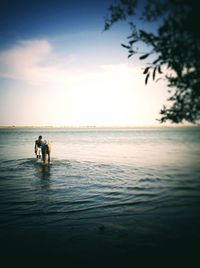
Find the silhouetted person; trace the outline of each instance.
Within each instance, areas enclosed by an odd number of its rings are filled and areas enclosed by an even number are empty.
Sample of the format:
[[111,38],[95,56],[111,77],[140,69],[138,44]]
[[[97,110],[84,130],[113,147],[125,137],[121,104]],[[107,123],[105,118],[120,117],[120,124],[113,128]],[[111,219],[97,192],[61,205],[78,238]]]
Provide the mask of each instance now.
[[37,140],[35,142],[35,153],[37,158],[40,159],[41,159],[42,154],[41,149],[43,144],[42,137],[43,136],[39,136]]
[[42,144],[41,150],[42,152],[42,159],[44,164],[49,163],[50,163],[50,157],[51,147],[50,143],[45,140]]

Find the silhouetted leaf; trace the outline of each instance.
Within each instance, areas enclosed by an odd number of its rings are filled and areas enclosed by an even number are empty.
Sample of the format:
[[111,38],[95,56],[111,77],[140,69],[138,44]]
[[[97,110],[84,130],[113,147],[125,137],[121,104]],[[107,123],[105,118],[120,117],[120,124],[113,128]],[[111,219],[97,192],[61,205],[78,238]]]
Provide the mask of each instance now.
[[129,47],[131,46],[129,46],[122,44],[121,45],[121,46],[127,49],[131,48]]
[[139,58],[140,59],[142,60],[143,59],[147,58],[150,54],[151,53],[148,53],[144,55]]
[[161,75],[163,72],[161,70],[161,68],[162,67],[158,66],[158,71]]
[[153,71],[153,80],[155,80],[156,70],[156,66]]
[[129,58],[132,56],[133,56],[134,53],[132,53],[128,55],[128,59]]
[[110,27],[110,23],[106,22],[104,27],[104,31],[107,31]]
[[135,50],[129,49],[129,53],[128,58],[129,58],[137,52],[133,51]]
[[155,64],[159,61],[160,61],[160,58],[157,59],[152,63]]
[[148,82],[148,80],[150,73],[148,73],[145,79],[145,86]]
[[132,40],[130,41],[129,42],[130,46],[131,45],[139,40]]
[[150,68],[151,67],[146,67],[143,73],[143,74],[147,74],[147,73]]

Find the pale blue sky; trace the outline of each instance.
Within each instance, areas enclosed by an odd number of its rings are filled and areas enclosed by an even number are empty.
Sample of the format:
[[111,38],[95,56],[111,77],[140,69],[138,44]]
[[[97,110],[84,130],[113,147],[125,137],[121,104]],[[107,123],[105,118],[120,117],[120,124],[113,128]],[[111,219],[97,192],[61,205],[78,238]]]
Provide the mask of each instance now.
[[167,96],[167,89],[164,82],[156,83],[150,82],[147,88],[144,84],[144,77],[142,73],[143,62],[138,61],[137,58],[128,59],[126,50],[119,45],[125,43],[129,30],[126,23],[120,23],[116,25],[107,32],[103,32],[104,20],[110,1],[41,1],[30,1],[7,1],[2,7],[0,13],[2,23],[0,29],[2,36],[0,44],[0,125],[57,125],[84,126],[88,125],[107,126],[117,126],[154,125],[158,123],[155,119],[159,117],[159,111]]

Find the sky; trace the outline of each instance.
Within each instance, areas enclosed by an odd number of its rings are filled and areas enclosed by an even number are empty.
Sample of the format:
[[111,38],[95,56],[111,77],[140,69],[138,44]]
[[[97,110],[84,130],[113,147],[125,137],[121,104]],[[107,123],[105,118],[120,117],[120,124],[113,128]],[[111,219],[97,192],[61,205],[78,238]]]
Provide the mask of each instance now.
[[83,1],[59,0],[55,1],[21,0],[16,1],[6,0],[1,0],[0,7],[0,125],[31,126],[147,126],[160,124],[156,120],[159,116],[159,112],[167,98],[167,87],[164,81],[157,83],[151,81],[145,87],[143,71],[144,62],[132,57],[128,59],[127,50],[119,44],[126,43],[126,38],[129,34],[127,23],[117,23],[108,31],[103,31],[105,18],[109,5],[114,2],[110,0],[87,0]]

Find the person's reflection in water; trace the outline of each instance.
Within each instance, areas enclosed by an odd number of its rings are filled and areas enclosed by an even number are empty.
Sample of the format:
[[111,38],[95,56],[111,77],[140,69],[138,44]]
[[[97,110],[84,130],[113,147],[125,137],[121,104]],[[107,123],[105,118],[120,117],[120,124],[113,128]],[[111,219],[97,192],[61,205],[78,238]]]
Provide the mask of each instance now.
[[50,170],[51,172],[51,165],[49,164],[47,165],[41,165],[41,179],[49,179],[50,175],[51,175]]
[[50,186],[51,169],[51,164],[40,164],[42,163],[38,164],[38,162],[36,166],[35,164],[35,172],[36,170],[35,176],[41,180],[41,188],[46,188],[47,190]]

